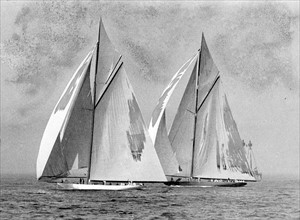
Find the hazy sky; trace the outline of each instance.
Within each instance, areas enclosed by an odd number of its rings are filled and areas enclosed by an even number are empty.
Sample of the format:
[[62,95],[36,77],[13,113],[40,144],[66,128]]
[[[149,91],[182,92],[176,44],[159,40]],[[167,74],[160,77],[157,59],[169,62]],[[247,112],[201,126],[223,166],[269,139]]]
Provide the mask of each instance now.
[[[204,32],[208,46],[220,72],[230,106],[242,139],[253,141],[253,148],[259,168],[265,174],[280,174],[299,175],[299,1],[284,2],[273,1],[240,2],[236,1],[200,2],[193,1],[117,2],[95,2],[83,1],[75,3],[71,1],[55,3],[48,1],[41,3],[30,1],[3,1],[1,3],[1,173],[35,173],[35,164],[42,135],[50,115],[64,88],[79,63],[96,42],[98,21],[101,14],[109,37],[115,46],[124,57],[126,70],[136,94],[147,125],[158,98],[177,69],[200,48],[201,33]],[[169,115],[174,115],[176,110],[171,108]]]

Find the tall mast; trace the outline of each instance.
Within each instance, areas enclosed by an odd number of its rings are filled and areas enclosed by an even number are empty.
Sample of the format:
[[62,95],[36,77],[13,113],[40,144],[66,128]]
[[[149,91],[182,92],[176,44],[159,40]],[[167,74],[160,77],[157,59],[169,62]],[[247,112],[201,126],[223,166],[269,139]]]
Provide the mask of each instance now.
[[89,159],[88,174],[87,179],[87,183],[89,183],[90,179],[91,164],[92,156],[93,137],[94,129],[95,111],[96,97],[96,78],[98,70],[98,60],[99,56],[100,38],[100,33],[102,20],[100,17],[99,26],[98,35],[97,48],[96,53],[95,70],[94,82],[93,99],[94,103],[93,101],[92,118],[92,122],[91,139],[90,154]]
[[[196,74],[195,91],[195,103],[194,120],[194,129],[193,140],[192,155],[191,168],[191,172],[190,176],[193,177],[194,157],[195,142],[196,136],[197,117],[197,113],[198,99],[198,95],[199,79],[200,75],[199,71],[200,65],[201,54],[201,50],[199,48],[198,53],[197,65]],[[202,37],[203,39],[203,35],[202,33]]]

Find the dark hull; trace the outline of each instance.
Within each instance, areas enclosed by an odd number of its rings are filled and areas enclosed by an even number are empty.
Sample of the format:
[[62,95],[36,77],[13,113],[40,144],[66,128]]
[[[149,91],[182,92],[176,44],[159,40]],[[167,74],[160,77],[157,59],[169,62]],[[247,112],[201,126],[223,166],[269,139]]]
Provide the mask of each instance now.
[[241,187],[246,185],[248,183],[242,182],[218,182],[200,181],[201,182],[195,181],[180,181],[176,182],[172,181],[174,182],[167,182],[164,184],[170,186],[187,187]]

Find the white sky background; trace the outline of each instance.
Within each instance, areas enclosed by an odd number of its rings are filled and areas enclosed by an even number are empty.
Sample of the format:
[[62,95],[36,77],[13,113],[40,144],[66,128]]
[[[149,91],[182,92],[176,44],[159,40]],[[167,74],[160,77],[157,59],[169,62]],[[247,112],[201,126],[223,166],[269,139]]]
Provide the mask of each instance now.
[[[1,173],[35,173],[35,163],[42,134],[51,113],[64,88],[77,66],[96,41],[98,16],[102,14],[105,27],[112,42],[125,58],[125,67],[133,86],[146,122],[148,124],[153,110],[160,95],[177,69],[199,49],[201,40],[201,33],[204,32],[209,49],[221,73],[223,83],[231,109],[242,138],[253,142],[253,149],[260,169],[265,175],[280,174],[299,175],[299,1],[280,2],[202,2],[130,2],[101,3],[100,8],[91,6],[88,1],[84,1],[89,16],[84,35],[87,40],[81,48],[66,47],[66,60],[47,66],[47,59],[35,73],[28,73],[26,69],[17,70],[8,65],[4,57],[8,54],[1,51],[2,60],[1,65]],[[41,30],[48,21],[43,14],[33,15],[34,21],[30,20],[24,11],[19,13],[26,3],[32,13],[34,8],[33,1],[1,1],[1,43],[5,43],[16,33],[21,34],[25,23],[28,36],[36,36],[35,40],[39,43]],[[18,62],[33,63],[42,55],[36,51],[26,58],[20,56]],[[174,115],[176,111],[169,106],[168,116]],[[19,26],[14,22],[19,14]],[[54,52],[61,53],[59,46]],[[51,27],[61,29],[61,25]]]

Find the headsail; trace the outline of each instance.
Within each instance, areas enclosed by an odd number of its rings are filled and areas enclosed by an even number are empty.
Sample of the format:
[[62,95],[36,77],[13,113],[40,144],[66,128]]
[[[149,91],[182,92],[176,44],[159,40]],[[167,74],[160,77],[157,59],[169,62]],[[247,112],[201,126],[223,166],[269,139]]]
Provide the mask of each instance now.
[[241,148],[242,144],[235,122],[233,118],[227,101],[226,96],[222,90],[219,79],[216,83],[197,114],[198,114],[197,121],[197,130],[196,143],[194,155],[195,159],[193,176],[196,176],[204,178],[238,179],[253,180],[243,149]]
[[193,143],[194,127],[195,95],[195,85],[197,69],[197,61],[194,65],[194,67],[188,83],[185,90],[175,117],[172,124],[169,134],[169,139],[173,149],[176,154],[177,159],[180,166],[182,170],[181,176],[185,176],[189,177],[191,170],[191,165],[192,161],[191,160],[193,153]]
[[187,61],[181,67],[175,74],[167,87],[163,92],[152,114],[149,127],[149,132],[154,145],[163,168],[166,175],[174,175],[178,174],[182,175],[181,168],[178,163],[176,157],[169,140],[167,131],[166,124],[165,112],[167,104],[172,94],[182,77],[187,71],[192,64],[193,64],[196,59],[196,54]]
[[90,90],[90,70],[91,60],[94,50],[92,50],[83,61],[71,79],[55,107],[52,113],[45,130],[41,142],[37,160],[37,178],[52,177],[69,176],[72,169],[86,169],[88,164],[89,157],[89,153],[85,148],[86,145],[90,145],[90,135],[88,135],[91,130],[91,121],[92,117],[91,110],[93,107]]
[[177,161],[175,152],[172,149],[172,147],[168,137],[168,134],[166,126],[166,121],[165,112],[164,112],[161,118],[160,123],[158,128],[154,145],[160,161],[164,171],[165,175],[169,176],[176,175],[180,173],[181,173],[181,168],[178,163]]
[[101,99],[95,110],[95,117],[94,138],[93,142],[90,180],[96,180],[127,181],[127,180],[136,181],[166,181],[165,176],[143,120],[139,107],[123,66],[120,66],[114,75],[111,83]]

